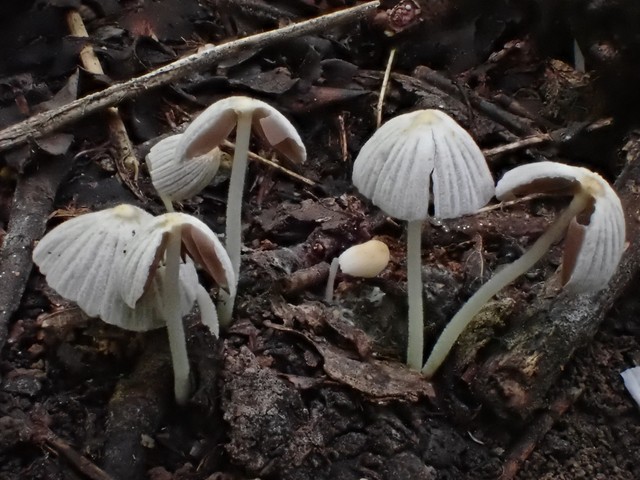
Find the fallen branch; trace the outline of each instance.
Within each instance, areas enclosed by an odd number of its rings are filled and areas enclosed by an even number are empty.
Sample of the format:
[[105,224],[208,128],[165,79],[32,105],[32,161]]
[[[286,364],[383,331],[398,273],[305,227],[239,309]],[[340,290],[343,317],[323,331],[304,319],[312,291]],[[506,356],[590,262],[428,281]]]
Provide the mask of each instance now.
[[51,432],[50,433],[44,442],[45,446],[66,459],[77,471],[90,480],[114,480],[113,478],[85,457],[76,452],[70,445]]
[[342,10],[281,28],[225,43],[186,57],[146,74],[112,86],[104,90],[87,96],[63,106],[34,116],[20,123],[0,131],[0,152],[53,132],[63,126],[78,120],[90,114],[115,105],[138,94],[177,80],[189,74],[204,70],[220,60],[251,50],[259,50],[291,38],[324,31],[339,25],[360,19],[377,8],[380,1],[371,1],[359,6]]

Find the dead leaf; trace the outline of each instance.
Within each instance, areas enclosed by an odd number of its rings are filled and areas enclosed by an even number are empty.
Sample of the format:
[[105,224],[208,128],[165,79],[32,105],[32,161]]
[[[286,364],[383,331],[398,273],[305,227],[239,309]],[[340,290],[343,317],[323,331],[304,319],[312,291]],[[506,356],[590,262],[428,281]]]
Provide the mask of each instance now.
[[68,79],[66,83],[51,99],[34,106],[32,111],[35,113],[39,113],[61,107],[77,99],[78,90],[79,70],[77,69]]
[[34,140],[38,147],[47,153],[54,156],[63,155],[67,152],[74,138],[74,136],[70,134],[58,133],[60,134],[54,134]]
[[323,369],[330,378],[340,383],[348,386],[370,397],[370,399],[379,403],[384,403],[395,400],[414,402],[422,397],[435,398],[435,393],[432,386],[419,372],[411,370],[403,364],[373,359],[362,361],[353,358],[349,352],[329,344],[327,340],[316,335],[266,321],[265,325],[276,330],[287,332],[303,338],[312,344],[324,359]]

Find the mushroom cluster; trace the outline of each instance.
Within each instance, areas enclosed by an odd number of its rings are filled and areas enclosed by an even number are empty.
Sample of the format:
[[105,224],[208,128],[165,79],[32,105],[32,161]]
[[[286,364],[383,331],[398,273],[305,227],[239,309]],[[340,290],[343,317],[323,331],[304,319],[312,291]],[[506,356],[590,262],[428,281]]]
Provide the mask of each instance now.
[[[625,224],[621,203],[612,187],[604,179],[587,169],[547,161],[511,169],[496,186],[483,155],[471,136],[446,113],[436,110],[419,110],[390,119],[365,143],[354,162],[353,182],[362,195],[389,215],[407,222],[407,258],[408,327],[407,364],[430,378],[434,375],[459,337],[487,301],[540,260],[554,243],[565,237],[562,282],[566,290],[576,293],[595,291],[604,287],[614,273],[624,250]],[[169,213],[155,217],[129,204],[77,217],[51,230],[38,244],[32,256],[49,283],[62,296],[76,302],[88,315],[102,318],[105,322],[138,332],[167,326],[173,362],[176,401],[184,405],[190,392],[189,367],[182,319],[197,302],[204,323],[218,336],[220,325],[231,321],[240,267],[242,194],[252,129],[269,145],[294,162],[304,162],[307,153],[296,130],[282,114],[264,102],[245,97],[229,97],[208,107],[183,133],[167,137],[152,148],[147,158],[151,178]],[[445,328],[423,366],[424,324],[421,249],[422,224],[431,216],[442,220],[475,213],[495,195],[499,201],[536,192],[572,195],[569,206],[520,258],[496,273],[464,305]],[[226,222],[226,250],[205,223],[187,214],[173,212],[173,202],[183,200],[200,192],[217,173],[221,154],[219,147],[234,129],[236,146],[229,187]],[[330,303],[338,268],[346,275],[368,278],[378,275],[389,263],[389,249],[383,242],[373,240],[348,249],[332,262],[325,297]],[[218,311],[197,276],[197,264],[220,286]]]
[[[411,368],[420,369],[425,376],[431,377],[442,363],[460,335],[487,301],[507,285],[534,265],[549,249],[551,245],[566,235],[562,274],[564,289],[574,293],[594,291],[604,288],[615,271],[622,255],[625,238],[625,221],[620,201],[613,189],[602,177],[586,169],[552,162],[541,162],[516,168],[507,173],[495,187],[483,155],[469,134],[445,113],[435,110],[420,110],[395,117],[387,122],[365,143],[354,163],[353,182],[361,193],[388,214],[408,222],[407,239],[408,338],[407,363]],[[497,273],[472,296],[445,328],[423,367],[423,318],[421,268],[421,225],[430,215],[429,206],[433,205],[433,216],[442,219],[474,213],[490,200],[494,193],[499,200],[539,192],[573,195],[572,203],[523,256]]]
[[[216,102],[202,112],[187,128],[184,133],[167,137],[152,148],[146,160],[154,186],[168,209],[172,209],[171,202],[188,198],[200,192],[216,174],[220,161],[219,147],[235,128],[235,147],[227,200],[225,242],[237,282],[239,277],[242,240],[241,228],[242,212],[242,199],[247,166],[250,140],[252,130],[271,147],[293,162],[300,163],[306,160],[306,151],[298,132],[285,116],[268,104],[259,100],[242,96],[232,96]],[[220,307],[220,321],[224,326],[230,322],[235,300],[235,293],[225,298]]]

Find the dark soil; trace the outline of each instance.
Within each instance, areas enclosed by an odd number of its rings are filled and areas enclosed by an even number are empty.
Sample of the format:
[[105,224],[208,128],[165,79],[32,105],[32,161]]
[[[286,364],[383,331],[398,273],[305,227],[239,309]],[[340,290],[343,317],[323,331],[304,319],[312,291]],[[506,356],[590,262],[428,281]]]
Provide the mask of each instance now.
[[[552,134],[534,146],[487,154],[495,179],[515,165],[546,159],[587,166],[613,181],[639,158],[636,126],[640,7],[632,0],[578,1],[404,1],[385,1],[377,16],[221,62],[215,67],[123,102],[118,108],[140,161],[159,138],[180,129],[211,102],[235,93],[257,97],[277,107],[301,130],[309,161],[293,168],[306,182],[257,162],[251,163],[245,199],[243,264],[234,324],[218,340],[199,324],[197,312],[186,319],[194,392],[185,408],[173,403],[171,367],[164,330],[136,335],[91,319],[50,289],[30,260],[33,241],[68,217],[128,202],[157,214],[163,211],[142,162],[139,182],[120,164],[103,115],[91,115],[55,134],[0,154],[0,300],[0,328],[6,316],[6,341],[0,361],[0,479],[341,479],[640,479],[640,411],[624,388],[619,372],[640,363],[637,282],[615,282],[615,301],[606,318],[592,318],[594,337],[567,340],[574,358],[544,379],[541,399],[514,408],[504,384],[494,402],[478,389],[485,362],[509,343],[515,331],[555,301],[560,247],[494,301],[432,384],[404,366],[406,300],[404,227],[360,197],[349,179],[354,158],[376,127],[375,108],[390,49],[398,49],[383,109],[384,119],[419,108],[442,108],[470,131],[483,149],[493,149],[533,135]],[[94,2],[42,0],[0,5],[0,128],[166,64],[208,43],[218,43],[360,3],[340,1],[112,1]],[[427,349],[465,299],[497,268],[515,258],[542,232],[564,201],[541,198],[461,219],[427,224],[423,236],[423,269]],[[347,247],[374,237],[386,241],[391,251],[391,263],[379,277],[367,281],[339,276],[334,305],[322,302],[327,263]],[[228,167],[199,196],[178,206],[223,233]],[[97,76],[78,68],[78,55],[88,40],[69,36],[64,17],[72,7],[81,13],[106,74]],[[574,38],[585,55],[587,74],[574,70]],[[270,159],[273,154],[257,141],[251,150]],[[637,193],[637,178],[620,189]],[[629,222],[631,245],[638,229]],[[637,206],[626,204],[631,218]],[[639,255],[630,247],[625,258]]]

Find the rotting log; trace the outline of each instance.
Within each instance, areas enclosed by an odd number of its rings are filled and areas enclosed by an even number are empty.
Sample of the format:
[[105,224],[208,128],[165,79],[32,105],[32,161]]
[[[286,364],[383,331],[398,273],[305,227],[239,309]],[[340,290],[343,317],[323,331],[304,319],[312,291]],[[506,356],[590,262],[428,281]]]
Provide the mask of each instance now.
[[500,416],[527,418],[536,410],[544,406],[547,393],[578,349],[587,344],[595,335],[607,313],[640,270],[640,157],[640,147],[636,139],[627,144],[628,162],[615,184],[626,214],[628,245],[617,272],[606,289],[594,294],[586,294],[573,297],[563,294],[551,300],[540,300],[531,313],[520,321],[516,321],[517,326],[498,342],[479,365],[472,365],[471,386],[480,401]]

